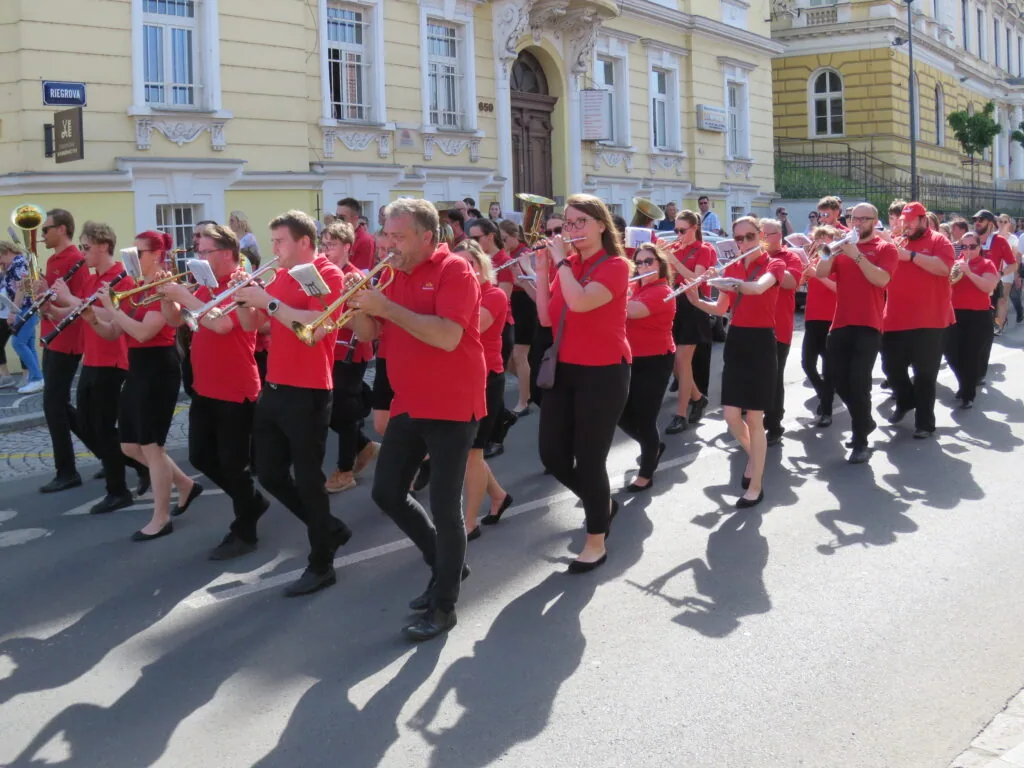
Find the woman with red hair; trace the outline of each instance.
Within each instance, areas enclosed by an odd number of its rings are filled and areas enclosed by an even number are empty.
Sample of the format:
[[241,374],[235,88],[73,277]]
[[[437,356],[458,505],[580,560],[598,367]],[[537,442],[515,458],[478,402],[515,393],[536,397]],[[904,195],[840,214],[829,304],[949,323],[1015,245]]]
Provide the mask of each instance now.
[[[119,413],[120,442],[123,453],[149,467],[154,495],[154,510],[150,522],[132,536],[132,541],[147,541],[173,533],[171,516],[183,513],[202,491],[202,486],[183,473],[165,451],[164,446],[174,413],[181,382],[180,362],[175,342],[175,330],[165,319],[159,300],[140,306],[141,302],[154,294],[152,290],[137,294],[114,307],[108,290],[101,291],[101,302],[111,315],[99,334],[112,339],[124,334],[127,339],[129,368],[121,398]],[[161,277],[172,247],[172,240],[167,233],[147,231],[136,236],[135,243],[142,269],[142,284],[153,282]],[[171,485],[177,486],[180,501],[172,512],[170,507]]]

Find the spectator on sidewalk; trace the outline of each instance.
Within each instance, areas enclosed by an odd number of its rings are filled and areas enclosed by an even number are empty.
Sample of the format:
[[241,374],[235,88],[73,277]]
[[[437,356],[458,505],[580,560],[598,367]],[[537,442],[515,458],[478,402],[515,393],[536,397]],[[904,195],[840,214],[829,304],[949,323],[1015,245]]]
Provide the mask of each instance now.
[[[0,241],[0,266],[3,270],[2,289],[5,296],[13,302],[19,312],[25,312],[32,304],[31,294],[23,290],[22,283],[28,275],[28,265],[26,257],[20,246],[8,241]],[[29,394],[41,391],[43,387],[43,378],[36,349],[36,333],[39,323],[39,315],[35,314],[31,319],[24,323],[14,337],[12,346],[18,356],[27,375],[26,381],[17,390],[19,394]],[[4,378],[11,378],[6,372],[6,358],[4,358]],[[4,337],[3,344],[8,340]],[[8,328],[7,335],[11,334]]]

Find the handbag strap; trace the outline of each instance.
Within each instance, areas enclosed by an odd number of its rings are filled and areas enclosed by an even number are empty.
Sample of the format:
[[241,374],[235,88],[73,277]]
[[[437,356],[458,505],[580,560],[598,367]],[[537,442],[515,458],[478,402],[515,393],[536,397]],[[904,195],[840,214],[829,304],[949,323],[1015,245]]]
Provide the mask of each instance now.
[[[563,306],[552,347],[553,351],[553,356],[557,361],[557,356],[564,330],[565,322],[568,310],[567,301]],[[581,276],[581,282],[587,280],[594,272],[601,263],[610,258],[610,254],[606,253],[588,268]]]

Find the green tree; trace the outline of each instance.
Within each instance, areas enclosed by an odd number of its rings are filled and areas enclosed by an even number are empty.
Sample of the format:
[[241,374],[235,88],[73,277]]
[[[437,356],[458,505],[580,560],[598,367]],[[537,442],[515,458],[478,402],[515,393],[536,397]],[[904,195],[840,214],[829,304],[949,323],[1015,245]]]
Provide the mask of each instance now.
[[995,104],[990,100],[981,111],[971,115],[965,110],[953,112],[948,116],[948,122],[963,151],[971,160],[972,172],[972,186],[975,182],[974,159],[976,155],[983,155],[985,151],[991,147],[995,139],[1002,131],[1002,126],[994,120]]

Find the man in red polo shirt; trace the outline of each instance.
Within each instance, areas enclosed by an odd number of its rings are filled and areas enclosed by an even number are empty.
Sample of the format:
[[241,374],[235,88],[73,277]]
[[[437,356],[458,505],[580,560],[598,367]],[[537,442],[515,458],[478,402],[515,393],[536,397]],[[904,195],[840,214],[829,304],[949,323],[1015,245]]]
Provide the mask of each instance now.
[[[934,409],[937,377],[941,362],[944,334],[953,320],[949,274],[955,259],[953,246],[941,233],[930,229],[925,207],[920,202],[910,202],[902,210],[902,232],[906,240],[897,248],[900,264],[887,286],[887,297],[883,318],[882,367],[896,400],[895,408],[889,420],[891,424],[898,424],[911,410],[915,411],[915,438],[922,439],[932,435],[935,429]],[[912,366],[914,374],[912,381],[908,372]]]
[[[996,268],[997,272],[1001,275],[1011,274],[1016,267],[1016,261],[1008,241],[998,233],[998,221],[992,212],[983,209],[978,211],[971,219],[982,246],[982,253]],[[992,345],[992,337],[990,336],[983,341],[981,379],[986,376]],[[1000,282],[996,287],[993,297],[993,323],[995,323],[995,310],[1001,294],[1003,284]]]
[[[396,271],[395,281],[382,293],[373,289],[359,292],[350,303],[361,311],[354,321],[356,335],[362,339],[375,338],[386,325],[388,337],[388,373],[394,392],[390,418],[380,451],[372,491],[373,500],[414,541],[434,573],[426,592],[409,607],[427,612],[404,631],[411,640],[427,640],[451,629],[456,623],[455,609],[464,567],[466,541],[461,496],[467,461],[479,420],[485,415],[486,364],[479,332],[480,286],[467,261],[450,253],[446,245],[439,243],[439,216],[432,204],[424,200],[401,199],[388,206],[385,233]],[[431,456],[430,507],[433,522],[407,490],[424,454]]]
[[[259,373],[254,356],[256,331],[243,328],[238,314],[234,312],[220,317],[204,315],[191,341],[194,392],[189,413],[189,462],[224,491],[232,501],[235,518],[229,532],[209,556],[211,560],[225,560],[246,554],[256,549],[256,523],[270,503],[255,488],[249,467],[253,416],[260,389]],[[200,229],[196,255],[208,262],[218,282],[217,294],[222,294],[241,273],[239,240],[231,229],[213,224]],[[178,283],[169,283],[158,289],[164,298],[161,307],[170,324],[177,327],[182,324],[181,309],[198,310],[213,298],[210,289],[201,285],[194,294]]]
[[364,272],[372,269],[376,262],[376,247],[374,238],[360,222],[362,214],[361,203],[356,199],[349,197],[338,202],[336,210],[337,217],[349,224],[355,234],[355,240],[350,252],[349,261],[354,267]]
[[880,238],[876,233],[877,209],[871,204],[863,203],[854,207],[850,222],[860,238],[857,244],[845,243],[836,257],[820,259],[816,272],[818,278],[832,278],[836,285],[836,309],[827,344],[827,364],[836,392],[846,404],[850,412],[853,431],[849,463],[866,463],[870,457],[866,440],[876,426],[871,414],[872,371],[880,349],[884,304],[884,292],[899,264],[899,256],[894,246]]
[[[43,409],[53,449],[56,477],[39,489],[44,493],[57,492],[82,485],[81,478],[77,470],[71,436],[73,431],[77,435],[77,417],[70,398],[72,385],[84,348],[82,323],[75,323],[63,331],[43,350],[42,369],[44,378]],[[53,253],[45,263],[45,280],[38,281],[33,288],[36,298],[42,296],[57,279],[61,278],[83,259],[83,255],[73,243],[75,224],[72,214],[62,208],[49,211],[41,230],[43,242]],[[87,284],[92,280],[87,269],[79,269],[70,280],[68,286],[73,297],[84,298],[87,294]],[[40,339],[55,329],[54,322],[44,307],[40,330]]]
[[[324,303],[331,303],[340,296],[343,283],[342,271],[316,252],[316,222],[302,211],[290,211],[270,221],[272,249],[279,260],[279,276],[265,289],[256,285],[240,289],[234,296],[248,307],[239,310],[243,328],[254,330],[270,320],[271,330],[266,383],[254,413],[253,436],[257,472],[261,485],[306,525],[311,548],[306,571],[284,592],[288,596],[305,595],[336,583],[333,561],[336,550],[350,540],[351,529],[331,514],[323,467],[332,398],[332,370],[337,330],[322,334],[311,348],[296,336],[292,324],[309,324],[322,313]],[[328,286],[328,296],[310,297],[295,277],[285,270],[312,264]]]

